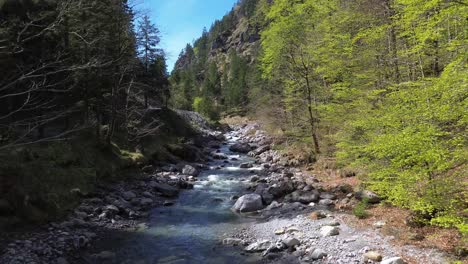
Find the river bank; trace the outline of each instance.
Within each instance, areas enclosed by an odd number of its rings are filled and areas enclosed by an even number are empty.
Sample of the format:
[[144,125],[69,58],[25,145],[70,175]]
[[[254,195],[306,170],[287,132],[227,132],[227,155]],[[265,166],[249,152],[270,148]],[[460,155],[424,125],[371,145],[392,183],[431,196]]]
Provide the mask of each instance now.
[[449,263],[446,255],[440,251],[409,246],[397,246],[392,243],[393,238],[379,234],[378,229],[358,230],[348,226],[342,213],[334,211],[335,205],[356,202],[358,197],[355,191],[346,184],[330,190],[323,189],[315,178],[294,167],[287,157],[272,149],[272,139],[256,123],[234,127],[225,134],[225,140],[213,138],[207,140],[202,151],[206,156],[207,163],[191,163],[185,162],[159,167],[148,167],[134,180],[100,187],[98,192],[89,197],[84,197],[83,201],[64,222],[52,223],[9,243],[4,253],[0,258],[0,263],[232,263],[361,263],[365,261],[380,263]]

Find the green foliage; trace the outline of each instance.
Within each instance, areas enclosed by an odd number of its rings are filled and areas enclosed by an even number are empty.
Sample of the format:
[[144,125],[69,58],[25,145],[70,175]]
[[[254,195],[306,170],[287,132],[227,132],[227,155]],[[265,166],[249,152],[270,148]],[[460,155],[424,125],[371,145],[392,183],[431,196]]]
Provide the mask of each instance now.
[[[251,1],[240,1],[240,13],[231,12],[220,21],[215,22],[209,33],[194,43],[193,55],[188,48],[180,59],[182,67],[173,73],[174,83],[173,88],[180,95],[178,105],[196,109],[208,117],[213,104],[227,113],[242,108],[257,115],[287,138],[289,145],[310,146],[315,154],[336,158],[338,165],[359,171],[364,183],[391,203],[431,217],[428,223],[446,227],[455,227],[466,233],[466,211],[468,198],[466,181],[468,143],[466,138],[468,97],[466,50],[468,46],[466,35],[468,6],[458,1],[426,0],[405,0],[383,1],[360,0],[342,1],[335,0],[271,1],[267,0]],[[252,65],[233,49],[228,51],[211,50],[211,46],[239,28],[238,24],[243,15],[248,17],[248,29],[260,28],[260,49]],[[357,215],[366,216],[365,204],[359,204],[355,210]],[[223,56],[204,56],[211,51]]]
[[366,210],[368,206],[368,199],[364,199],[354,206],[353,210],[353,214],[360,219],[364,219],[368,217],[369,215],[369,214]]
[[219,113],[216,108],[214,104],[209,98],[195,97],[194,99],[193,106],[193,110],[201,114],[210,119],[215,121],[219,120]]

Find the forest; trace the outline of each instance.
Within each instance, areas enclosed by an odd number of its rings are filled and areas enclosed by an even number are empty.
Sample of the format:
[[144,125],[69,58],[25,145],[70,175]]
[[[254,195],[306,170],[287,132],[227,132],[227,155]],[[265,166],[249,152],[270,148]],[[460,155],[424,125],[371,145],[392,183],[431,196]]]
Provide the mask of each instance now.
[[[467,148],[466,127],[468,85],[467,80],[467,19],[468,5],[462,1],[440,0],[360,0],[344,1],[338,0],[268,1],[245,0],[219,21],[182,52],[170,78],[172,95],[171,102],[175,107],[195,110],[216,121],[223,115],[245,114],[263,121],[274,131],[287,139],[288,145],[296,145],[308,153],[307,160],[311,162],[328,158],[335,159],[338,167],[352,170],[359,174],[365,185],[387,198],[391,203],[420,213],[425,221],[435,225],[455,227],[466,233],[467,201]],[[238,28],[247,28],[237,39],[225,38],[226,34],[233,36]],[[245,48],[253,40],[254,44]]]
[[[163,35],[152,17],[137,8],[133,0],[0,0],[0,211],[0,230],[26,223],[40,224],[74,215],[68,224],[96,221],[96,229],[123,230],[137,223],[136,219],[151,215],[149,209],[158,206],[169,211],[181,189],[205,188],[211,174],[199,188],[197,176],[205,177],[206,171],[227,170],[227,175],[258,166],[258,174],[238,181],[254,184],[244,190],[261,192],[259,209],[267,208],[277,200],[286,203],[296,193],[316,191],[317,204],[324,199],[333,204],[345,194],[339,190],[339,196],[303,181],[277,195],[265,193],[308,169],[324,168],[358,180],[358,187],[348,190],[356,203],[354,210],[364,210],[368,203],[354,194],[368,191],[382,198],[385,208],[399,208],[412,216],[412,227],[454,231],[466,246],[459,250],[465,258],[468,229],[468,136],[468,3],[463,0],[239,0],[225,16],[215,21],[181,51],[172,71],[168,72],[167,55],[161,44]],[[182,211],[199,217],[222,218],[226,210],[210,215],[206,208],[190,210],[184,207]],[[204,204],[240,201],[239,196],[226,193],[231,198],[208,197]],[[229,120],[237,118],[254,122],[255,133],[250,124],[228,126]],[[293,164],[280,164],[281,158],[292,156]],[[0,235],[0,263],[4,245],[9,245]],[[76,247],[90,247],[79,238]],[[274,156],[264,163],[262,152]],[[308,200],[301,205],[312,207],[314,202]],[[55,252],[35,256],[47,255],[52,260]],[[52,224],[50,233],[60,229]],[[174,220],[190,219],[185,215]],[[246,142],[233,142],[238,137]],[[118,227],[114,224],[129,220]],[[267,182],[273,185],[261,189]]]

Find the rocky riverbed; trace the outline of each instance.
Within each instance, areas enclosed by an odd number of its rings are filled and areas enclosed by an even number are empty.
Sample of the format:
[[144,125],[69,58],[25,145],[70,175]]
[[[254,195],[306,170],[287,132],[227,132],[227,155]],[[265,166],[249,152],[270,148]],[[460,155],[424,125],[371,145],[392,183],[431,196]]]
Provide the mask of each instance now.
[[[392,264],[415,263],[449,263],[444,253],[433,249],[423,249],[412,246],[397,246],[392,243],[393,237],[386,237],[379,234],[378,229],[385,225],[385,221],[376,222],[373,229],[357,230],[350,227],[343,220],[342,214],[334,210],[336,205],[345,206],[355,203],[365,197],[371,203],[380,203],[380,198],[372,192],[367,190],[356,192],[348,185],[340,185],[330,190],[323,190],[319,182],[311,175],[306,175],[298,169],[294,168],[295,162],[280,154],[270,148],[271,141],[264,131],[259,130],[255,123],[237,128],[230,136],[234,137],[240,143],[235,147],[237,151],[245,151],[251,146],[256,146],[248,152],[264,170],[252,177],[249,189],[253,194],[247,194],[239,198],[233,208],[242,214],[250,211],[258,213],[263,220],[255,223],[251,223],[225,234],[223,245],[239,247],[251,254],[262,254],[264,263],[373,263]],[[261,199],[261,204],[256,199]]]
[[225,134],[226,142],[219,135],[209,137],[202,151],[209,162],[201,164],[182,162],[159,167],[146,166],[140,175],[129,181],[99,187],[95,193],[83,194],[77,189],[71,191],[83,197],[82,202],[64,221],[49,224],[33,232],[24,233],[8,244],[0,257],[0,263],[216,263],[370,263],[401,264],[415,259],[419,263],[446,263],[444,254],[438,251],[407,246],[401,247],[392,245],[392,237],[382,237],[376,229],[386,222],[376,223],[375,229],[355,230],[346,224],[339,213],[334,211],[334,206],[352,204],[366,196],[372,202],[379,202],[379,197],[371,192],[355,192],[350,185],[342,185],[330,190],[324,190],[315,178],[294,167],[298,162],[271,149],[272,139],[254,123],[237,127]]

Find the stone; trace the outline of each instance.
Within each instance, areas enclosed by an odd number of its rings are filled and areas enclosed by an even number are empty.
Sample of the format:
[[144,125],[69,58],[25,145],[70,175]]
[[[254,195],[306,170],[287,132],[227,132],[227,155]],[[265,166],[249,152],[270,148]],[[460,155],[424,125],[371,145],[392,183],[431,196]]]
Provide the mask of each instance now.
[[144,198],[140,199],[140,205],[144,207],[147,207],[152,205],[154,201],[150,198]]
[[381,200],[381,198],[375,193],[369,190],[362,190],[364,191],[359,191],[355,193],[355,197],[360,200],[367,199],[368,202],[372,204],[375,204],[380,202]]
[[229,150],[235,152],[243,153],[247,153],[252,150],[252,148],[249,144],[245,143],[237,143],[229,147]]
[[371,251],[364,253],[363,256],[364,261],[368,261],[369,260],[376,262],[380,262],[382,259],[382,255],[379,253],[374,251]]
[[329,222],[325,225],[330,226],[340,226],[340,224],[337,220],[333,220]]
[[265,205],[267,205],[271,204],[274,200],[274,196],[268,192],[266,191],[265,191],[260,195],[262,196],[262,200]]
[[129,200],[130,200],[137,197],[137,196],[134,192],[130,191],[127,191],[122,194],[122,195],[124,199]]
[[280,229],[278,229],[274,231],[275,235],[280,235],[285,234],[286,230],[282,228]]
[[284,239],[283,238],[282,243],[283,243],[290,248],[292,248],[301,244],[299,240],[296,238],[292,237],[288,237]]
[[163,206],[170,206],[174,205],[174,202],[172,201],[164,201]]
[[323,199],[319,201],[318,204],[321,205],[326,206],[330,206],[334,204],[334,202],[330,199]]
[[104,210],[109,212],[115,214],[119,213],[119,208],[118,210],[117,206],[113,205],[107,205],[104,209]]
[[282,204],[277,202],[278,201],[274,201],[269,205],[267,206],[266,210],[272,210],[278,208],[282,206]]
[[326,214],[324,212],[320,211],[316,211],[312,212],[309,216],[310,219],[314,220],[318,220],[326,217]]
[[148,173],[152,173],[154,171],[154,167],[151,165],[146,165],[148,166],[144,166],[142,169],[143,172]]
[[324,250],[320,249],[316,249],[312,252],[311,257],[313,260],[317,260],[322,259],[327,256],[327,254]]
[[260,180],[260,177],[258,175],[254,175],[250,178],[250,182],[256,182]]
[[251,244],[246,247],[245,248],[244,250],[248,252],[260,252],[266,250],[272,245],[271,241],[267,240],[261,240],[263,241],[258,241]]
[[336,199],[336,196],[334,194],[323,192],[325,193],[321,193],[320,196],[321,199],[327,199],[332,200]]
[[222,160],[226,160],[228,157],[223,153],[212,152],[211,155],[214,159]]
[[80,219],[84,219],[88,218],[88,214],[84,212],[78,211],[80,210],[75,210],[74,213],[76,217]]
[[391,258],[390,258],[382,260],[380,264],[406,264],[406,262],[400,257],[393,257]]
[[263,145],[265,146],[261,146],[252,151],[252,155],[250,156],[257,156],[269,150],[270,150],[270,145]]
[[333,226],[323,226],[320,230],[320,234],[324,237],[330,236],[334,236],[339,234],[339,229],[337,227]]
[[251,163],[241,163],[239,167],[244,169],[248,168],[252,168],[253,166],[253,164]]
[[243,240],[242,239],[234,238],[226,238],[222,240],[223,245],[225,245],[238,246],[243,244]]
[[263,209],[263,205],[262,198],[260,195],[256,194],[247,194],[242,196],[236,201],[236,202],[232,208],[233,211],[242,213],[247,212],[251,212]]
[[276,198],[282,197],[294,191],[294,187],[290,181],[280,181],[282,182],[275,183],[271,186],[268,189],[269,194],[270,193]]
[[147,191],[146,191],[142,193],[143,196],[147,198],[153,198],[154,196],[154,195]]
[[179,194],[179,190],[176,188],[167,184],[163,183],[151,182],[150,185],[153,188],[164,196],[169,197],[175,197]]
[[79,188],[74,188],[70,190],[70,193],[77,196],[83,196],[83,194]]
[[386,225],[386,222],[384,221],[376,221],[378,222],[374,222],[373,225],[373,226],[377,228],[381,228]]
[[194,167],[190,165],[185,165],[182,170],[182,174],[196,177],[197,176],[198,176],[200,172]]

